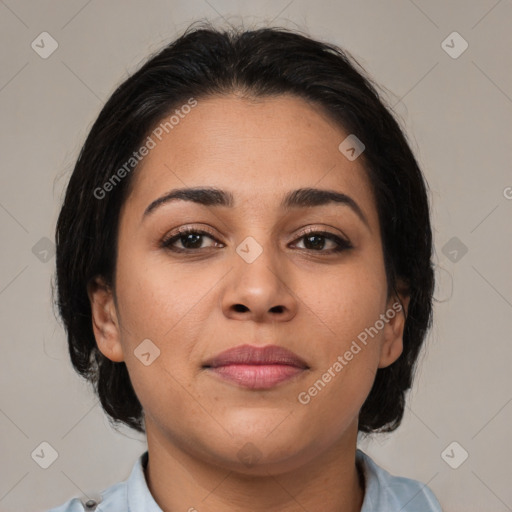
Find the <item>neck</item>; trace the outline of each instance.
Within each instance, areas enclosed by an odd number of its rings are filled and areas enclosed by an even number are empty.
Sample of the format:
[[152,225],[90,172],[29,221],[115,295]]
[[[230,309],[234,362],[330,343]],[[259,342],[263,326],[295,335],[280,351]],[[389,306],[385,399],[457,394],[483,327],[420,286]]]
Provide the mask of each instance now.
[[276,471],[272,465],[259,466],[253,474],[216,463],[209,462],[165,439],[160,432],[146,426],[149,457],[145,475],[149,489],[155,500],[164,512],[189,511],[229,512],[241,510],[255,512],[303,512],[307,510],[318,510],[320,500],[322,512],[360,512],[364,497],[364,484],[356,467],[355,458],[357,429],[323,453],[318,454],[303,464],[285,471]]

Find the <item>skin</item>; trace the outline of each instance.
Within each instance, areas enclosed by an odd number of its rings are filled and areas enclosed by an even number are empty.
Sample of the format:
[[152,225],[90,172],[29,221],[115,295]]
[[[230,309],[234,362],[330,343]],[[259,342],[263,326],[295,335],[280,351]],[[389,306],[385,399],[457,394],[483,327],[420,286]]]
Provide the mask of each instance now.
[[[315,105],[289,95],[253,100],[235,94],[204,99],[150,151],[133,177],[133,188],[121,211],[114,294],[99,277],[89,285],[94,330],[99,350],[111,360],[126,363],[133,386],[145,412],[149,462],[145,475],[151,493],[163,511],[189,510],[228,511],[360,511],[364,495],[355,465],[358,414],[372,386],[377,369],[390,365],[401,355],[404,314],[399,312],[306,406],[297,401],[298,394],[308,390],[366,328],[372,326],[398,299],[388,294],[376,204],[360,157],[351,163],[337,148],[347,134]],[[309,369],[269,390],[250,390],[222,380],[202,367],[207,359],[231,347],[246,343],[261,346],[274,343],[292,350],[307,362]],[[367,220],[366,225],[349,206],[337,203],[283,211],[278,207],[285,193],[305,186],[346,193],[357,203]],[[207,206],[181,200],[164,204],[142,219],[146,206],[173,188],[209,186],[232,192],[235,207]],[[204,237],[186,254],[175,253],[159,244],[181,226],[210,230],[215,238]],[[350,240],[352,248],[329,254],[336,244],[325,237],[309,245],[302,231],[306,226]],[[160,356],[146,367],[133,353],[143,339],[149,339],[160,349]],[[252,264],[241,258],[235,248],[250,235],[264,250]],[[237,454],[249,442],[259,459],[250,467]],[[183,239],[173,245],[183,249]],[[407,297],[400,297],[406,309]]]

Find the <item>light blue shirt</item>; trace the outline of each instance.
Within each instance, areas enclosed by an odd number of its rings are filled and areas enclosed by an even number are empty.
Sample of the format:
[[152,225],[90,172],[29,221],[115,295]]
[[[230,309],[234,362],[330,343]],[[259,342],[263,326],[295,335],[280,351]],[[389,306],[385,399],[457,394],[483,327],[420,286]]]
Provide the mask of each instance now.
[[[431,490],[425,485],[415,480],[394,476],[379,466],[367,455],[358,449],[356,453],[356,461],[363,470],[365,481],[365,494],[361,512],[442,512],[440,505]],[[147,450],[137,460],[128,479],[113,485],[102,492],[100,503],[93,503],[91,507],[86,507],[87,499],[74,498],[60,506],[46,512],[82,512],[86,511],[107,512],[163,512],[155,501],[148,488],[143,470],[146,466],[148,458]]]

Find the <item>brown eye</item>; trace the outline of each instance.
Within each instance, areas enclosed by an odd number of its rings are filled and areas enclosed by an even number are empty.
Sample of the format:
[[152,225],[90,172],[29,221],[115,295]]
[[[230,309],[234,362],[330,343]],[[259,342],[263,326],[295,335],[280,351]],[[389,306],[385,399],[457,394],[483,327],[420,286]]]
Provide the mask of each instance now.
[[[190,251],[207,248],[202,246],[205,236],[211,240],[216,242],[216,239],[209,233],[205,231],[190,228],[181,230],[180,232],[162,241],[161,246],[177,252]],[[177,242],[181,244],[181,247],[175,245]],[[214,247],[211,245],[207,247]]]
[[[202,230],[191,228],[185,228],[162,241],[161,246],[175,252],[193,252],[202,249],[206,249],[218,246],[222,244],[216,240],[211,233]],[[328,254],[342,251],[353,247],[349,242],[331,233],[323,231],[311,231],[302,235],[298,240],[303,240],[304,249],[308,251]],[[207,246],[203,246],[205,238],[210,239],[214,243]],[[326,249],[327,244],[331,246]]]
[[[331,233],[322,231],[311,231],[302,236],[297,240],[304,240],[304,249],[317,252],[322,252],[326,253],[339,252],[350,248],[353,246],[349,242]],[[331,248],[325,251],[326,241],[331,242]]]

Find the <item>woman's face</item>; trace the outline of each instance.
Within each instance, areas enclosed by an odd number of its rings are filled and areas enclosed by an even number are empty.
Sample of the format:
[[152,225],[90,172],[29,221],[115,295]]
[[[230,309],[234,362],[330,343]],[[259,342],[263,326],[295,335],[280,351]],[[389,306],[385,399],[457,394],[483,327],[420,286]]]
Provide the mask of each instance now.
[[[283,96],[250,101],[233,95],[203,99],[158,139],[133,176],[133,188],[120,214],[116,277],[116,304],[107,290],[91,286],[95,335],[101,352],[112,360],[126,363],[134,389],[144,409],[148,439],[178,448],[200,459],[243,472],[281,472],[297,467],[332,449],[355,446],[358,413],[372,386],[377,368],[387,366],[398,358],[402,349],[403,313],[396,313],[396,297],[388,298],[376,203],[360,158],[351,161],[337,148],[347,135],[315,106],[295,97]],[[305,364],[300,368],[282,365],[205,368],[206,362],[223,351],[242,345],[262,346],[275,345],[293,351]],[[183,199],[165,201],[146,211],[149,205],[175,189],[216,188],[232,200],[218,205]],[[315,194],[291,196],[308,201],[282,203],[297,189],[323,190],[350,198],[332,202]],[[271,376],[289,375],[285,380],[250,376],[267,372]],[[180,236],[164,246],[183,227],[196,232]]]

